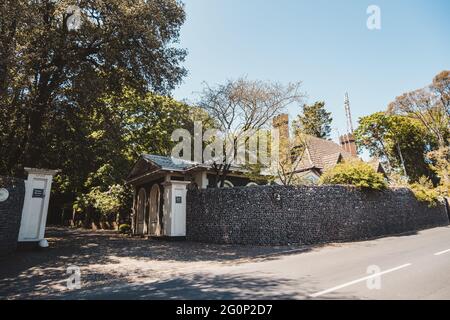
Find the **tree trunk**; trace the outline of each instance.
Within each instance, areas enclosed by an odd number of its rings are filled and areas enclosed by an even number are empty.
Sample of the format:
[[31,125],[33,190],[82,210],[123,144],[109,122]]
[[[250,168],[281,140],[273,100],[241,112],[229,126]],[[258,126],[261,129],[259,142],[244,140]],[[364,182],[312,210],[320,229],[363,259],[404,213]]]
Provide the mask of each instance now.
[[228,176],[229,172],[230,172],[231,164],[227,164],[223,165],[222,173],[220,177],[220,188],[224,188],[225,181],[227,176]]
[[39,112],[33,111],[30,115],[29,126],[26,139],[27,141],[26,146],[24,150],[24,165],[33,167],[38,166],[39,160],[40,142],[40,138],[42,126],[42,120],[41,116]]

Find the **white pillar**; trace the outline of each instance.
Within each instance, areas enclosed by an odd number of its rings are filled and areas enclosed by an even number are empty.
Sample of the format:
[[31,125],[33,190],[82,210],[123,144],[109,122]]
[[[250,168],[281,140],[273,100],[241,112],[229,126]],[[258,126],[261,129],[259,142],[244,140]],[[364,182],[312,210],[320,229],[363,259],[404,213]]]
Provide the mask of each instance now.
[[186,236],[186,205],[187,185],[191,183],[188,181],[171,181],[163,183],[164,189],[164,205],[163,209],[164,215],[164,235],[171,237],[182,237]]
[[28,178],[25,182],[25,195],[18,241],[23,242],[45,242],[44,237],[52,182],[53,176],[59,172],[58,170],[50,170],[30,168],[25,168],[25,170],[28,174]]
[[195,182],[196,182],[199,189],[207,189],[209,183],[208,180],[207,173],[206,171],[202,171],[195,174],[194,177]]

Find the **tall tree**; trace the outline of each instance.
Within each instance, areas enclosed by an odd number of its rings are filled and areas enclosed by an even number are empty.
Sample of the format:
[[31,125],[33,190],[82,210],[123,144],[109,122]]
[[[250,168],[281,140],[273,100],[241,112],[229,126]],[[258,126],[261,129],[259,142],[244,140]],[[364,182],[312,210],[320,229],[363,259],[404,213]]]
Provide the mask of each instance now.
[[[201,110],[175,100],[171,98],[150,93],[142,94],[133,89],[125,87],[122,92],[106,95],[99,99],[99,106],[89,118],[83,119],[83,128],[75,132],[81,132],[80,140],[65,142],[68,149],[61,157],[65,160],[63,173],[57,177],[54,190],[58,195],[51,199],[58,209],[75,200],[75,209],[82,213],[93,211],[111,214],[113,208],[124,215],[131,207],[129,190],[123,187],[127,175],[132,166],[143,153],[149,153],[169,156],[175,143],[171,140],[171,134],[175,129],[184,128],[192,132],[194,127],[194,121],[203,120],[206,128],[209,120]],[[70,158],[70,153],[74,153],[74,161]],[[110,200],[111,204],[106,203]]]
[[388,112],[393,113],[406,115],[414,118],[420,121],[424,126],[437,140],[439,147],[446,147],[447,142],[450,135],[450,71],[443,71],[435,77],[432,84],[424,88],[405,93],[394,100],[388,107]]
[[441,106],[441,107],[450,119],[450,70],[445,70],[434,77],[431,87],[430,88],[437,98],[438,99],[437,104]]
[[304,104],[302,107],[302,114],[299,114],[294,122],[294,129],[296,133],[301,132],[304,134],[311,135],[319,138],[326,139],[330,138],[332,118],[331,113],[326,111],[325,106],[325,102],[316,102],[311,105]]
[[416,119],[410,117],[397,115],[390,115],[383,112],[379,112],[359,119],[359,126],[355,132],[356,142],[359,148],[363,148],[368,150],[371,156],[379,158],[385,165],[390,173],[397,173],[408,176],[413,181],[418,181],[421,176],[432,177],[433,173],[429,166],[429,161],[427,161],[426,154],[436,146],[436,140],[428,132],[421,122]]
[[0,132],[2,161],[0,171],[10,173],[22,165],[35,166],[47,165],[46,155],[56,151],[48,136],[65,121],[73,123],[89,114],[101,94],[118,91],[125,84],[141,92],[151,89],[160,93],[167,93],[179,83],[186,72],[180,65],[186,54],[185,50],[171,45],[178,40],[179,30],[185,19],[184,7],[178,0],[138,0],[132,1],[112,0],[108,1],[94,0],[78,1],[78,6],[73,6],[73,1],[65,0],[56,1],[50,0],[31,1],[21,0],[4,0],[0,6],[0,34],[1,38],[0,55],[0,111],[1,117]]
[[[418,120],[437,141],[438,154],[444,154],[448,152],[450,137],[450,71],[446,70],[435,76],[432,83],[427,87],[403,94],[395,99],[388,107],[388,112],[407,116]],[[438,173],[442,184],[450,185],[450,172],[447,171]]]
[[297,185],[308,184],[308,182],[302,178],[297,171],[300,165],[305,158],[307,145],[306,142],[306,136],[300,132],[294,137],[285,139],[281,139],[280,144],[279,142],[280,155],[277,163],[273,165],[270,169],[271,174],[275,177],[275,181],[280,184],[288,186],[293,185]]
[[217,183],[220,187],[224,186],[225,179],[235,160],[229,154],[235,152],[237,148],[237,142],[242,140],[249,134],[268,127],[272,123],[272,119],[279,114],[289,105],[303,100],[304,95],[300,90],[301,83],[291,83],[285,86],[278,83],[259,81],[253,81],[242,78],[233,81],[231,80],[224,84],[213,87],[206,85],[202,93],[199,105],[218,123],[218,128],[224,135],[231,145],[232,150],[228,150],[224,149],[223,156],[212,163],[212,167],[216,173]]

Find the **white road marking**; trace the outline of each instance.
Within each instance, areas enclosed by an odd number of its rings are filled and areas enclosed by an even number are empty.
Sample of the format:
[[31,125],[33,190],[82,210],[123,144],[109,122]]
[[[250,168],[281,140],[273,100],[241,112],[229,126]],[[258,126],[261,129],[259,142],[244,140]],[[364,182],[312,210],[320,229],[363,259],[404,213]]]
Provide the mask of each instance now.
[[450,253],[450,249],[446,250],[433,254],[436,256],[442,255],[448,253]]
[[403,265],[391,269],[362,278],[343,284],[323,291],[310,295],[310,297],[314,297],[312,298],[318,297],[331,292],[336,291],[343,288],[368,280],[369,279],[381,276],[385,274],[393,272],[407,267],[411,266],[411,262]]

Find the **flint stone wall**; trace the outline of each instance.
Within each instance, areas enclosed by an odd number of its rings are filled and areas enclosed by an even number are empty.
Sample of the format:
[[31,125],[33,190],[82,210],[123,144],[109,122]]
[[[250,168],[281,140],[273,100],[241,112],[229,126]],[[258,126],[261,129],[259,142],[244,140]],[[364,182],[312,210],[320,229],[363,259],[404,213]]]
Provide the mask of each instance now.
[[23,205],[25,193],[25,185],[24,180],[15,178],[0,176],[0,188],[4,188],[8,190],[9,196],[7,200],[3,202],[0,202],[0,256],[3,256],[15,250],[17,246],[19,232]]
[[413,231],[440,226],[449,225],[449,216],[444,203],[432,208],[425,203],[417,201],[413,193],[408,189],[401,188],[382,191],[363,191],[353,187],[343,186],[326,186],[298,187],[276,186],[257,186],[250,187],[223,189],[189,190],[187,197],[187,239],[193,241],[229,244],[268,245],[311,244],[361,240]]

